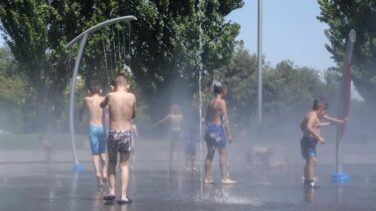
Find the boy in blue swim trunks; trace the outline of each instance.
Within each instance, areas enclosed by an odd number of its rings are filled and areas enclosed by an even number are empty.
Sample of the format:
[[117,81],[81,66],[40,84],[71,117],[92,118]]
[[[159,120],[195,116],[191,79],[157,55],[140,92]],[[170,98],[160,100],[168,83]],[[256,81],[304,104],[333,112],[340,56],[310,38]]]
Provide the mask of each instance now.
[[[304,118],[300,126],[303,133],[303,136],[300,142],[301,144],[301,152],[303,157],[306,161],[304,169],[304,187],[315,188],[319,187],[313,179],[317,158],[316,147],[317,143],[324,144],[325,140],[320,134],[320,127],[325,126],[331,125],[333,123],[338,124],[342,124],[346,123],[346,117],[343,121],[326,115],[327,110],[328,106],[326,102],[323,98],[316,98],[313,103],[313,110],[307,113]],[[329,121],[324,123],[320,123],[320,118]]]
[[89,114],[89,121],[88,119],[89,127],[89,137],[92,155],[92,159],[97,179],[97,185],[102,186],[107,180],[107,159],[105,137],[105,131],[103,125],[103,118],[104,114],[103,109],[98,105],[105,99],[101,95],[102,91],[100,83],[97,81],[90,81],[89,86],[88,95],[84,99],[84,104],[80,112],[80,120],[82,120],[83,113],[86,108]]
[[119,203],[122,204],[130,203],[131,201],[127,194],[127,190],[129,174],[128,159],[129,161],[130,154],[132,147],[132,134],[131,129],[132,121],[135,117],[136,113],[136,99],[135,95],[129,92],[129,85],[126,76],[122,74],[118,74],[115,78],[114,83],[114,91],[108,94],[100,105],[104,109],[108,104],[109,116],[108,152],[109,160],[108,172],[109,180],[109,189],[107,194],[102,198],[105,200],[115,200],[115,194],[116,169],[117,161],[117,155],[120,154],[120,178],[121,186]]
[[226,87],[219,82],[214,82],[213,91],[215,95],[213,99],[209,103],[207,110],[205,119],[206,127],[205,136],[205,140],[207,143],[207,148],[208,152],[205,161],[205,177],[204,181],[207,185],[213,183],[213,179],[211,173],[211,168],[212,160],[217,149],[220,157],[219,163],[220,162],[221,175],[223,184],[233,184],[237,182],[228,177],[227,172],[227,152],[226,148],[227,140],[231,144],[233,140],[231,131],[229,126],[229,122],[226,103],[224,99],[227,93]]

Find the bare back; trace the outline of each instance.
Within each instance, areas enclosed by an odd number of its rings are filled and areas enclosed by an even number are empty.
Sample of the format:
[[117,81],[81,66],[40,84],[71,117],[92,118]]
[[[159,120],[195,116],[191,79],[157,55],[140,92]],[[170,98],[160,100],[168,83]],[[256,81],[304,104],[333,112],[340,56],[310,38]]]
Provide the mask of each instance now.
[[226,103],[225,102],[223,99],[216,97],[217,98],[213,98],[210,102],[207,109],[206,119],[206,123],[209,124],[222,124],[222,120],[227,117]]
[[104,97],[98,94],[93,94],[95,95],[85,97],[84,101],[85,105],[88,110],[89,114],[89,119],[88,121],[90,126],[103,126],[102,120],[103,114],[103,110],[100,106],[100,104],[104,99]]
[[110,119],[110,129],[115,130],[130,130],[131,128],[131,122],[133,118],[134,120],[135,114],[135,106],[136,100],[135,96],[131,93],[124,91],[115,91],[117,92],[112,92],[107,95],[106,99],[108,102],[109,113]]

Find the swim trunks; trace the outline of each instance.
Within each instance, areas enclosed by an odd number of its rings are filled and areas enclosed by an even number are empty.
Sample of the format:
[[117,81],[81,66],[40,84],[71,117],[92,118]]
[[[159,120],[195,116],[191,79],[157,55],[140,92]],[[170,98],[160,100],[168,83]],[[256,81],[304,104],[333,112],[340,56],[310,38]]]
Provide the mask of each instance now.
[[207,146],[209,147],[213,147],[217,148],[222,149],[226,148],[226,142],[227,144],[226,138],[225,131],[222,125],[208,125],[206,129],[205,136],[205,141],[207,142]]
[[91,149],[92,154],[95,155],[101,154],[106,152],[105,133],[104,128],[102,127],[94,126],[90,126],[89,129],[89,138]]
[[129,152],[132,150],[132,135],[131,131],[127,130],[122,131],[110,130],[109,129],[108,142],[108,150],[112,152],[118,152],[122,153]]
[[303,136],[300,143],[301,143],[301,152],[304,159],[307,159],[318,156],[317,155],[316,150],[317,141],[314,138],[307,136]]

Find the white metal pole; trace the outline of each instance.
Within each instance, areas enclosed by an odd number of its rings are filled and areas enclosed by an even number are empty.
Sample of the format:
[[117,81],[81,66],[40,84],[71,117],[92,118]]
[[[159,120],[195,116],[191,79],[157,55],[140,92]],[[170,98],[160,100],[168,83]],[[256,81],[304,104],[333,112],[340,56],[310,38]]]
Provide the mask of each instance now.
[[262,24],[263,23],[262,18],[263,14],[262,16],[263,4],[262,6],[263,1],[262,0],[258,0],[258,33],[257,52],[257,59],[258,79],[258,123],[260,127],[262,123],[262,27],[263,29]]
[[80,63],[86,43],[88,37],[88,33],[85,33],[81,41],[80,46],[75,64],[71,83],[70,103],[69,109],[70,125],[70,133],[72,145],[73,155],[75,163],[76,166],[80,165],[79,164],[76,151],[75,139],[74,122],[74,105],[75,91],[77,75]]

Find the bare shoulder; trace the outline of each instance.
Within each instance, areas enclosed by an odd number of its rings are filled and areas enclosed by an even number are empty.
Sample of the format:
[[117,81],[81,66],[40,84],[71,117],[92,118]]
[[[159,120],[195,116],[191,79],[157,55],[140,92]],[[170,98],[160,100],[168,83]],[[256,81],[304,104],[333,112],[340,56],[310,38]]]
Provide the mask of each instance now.
[[308,112],[306,116],[307,119],[316,120],[317,118],[317,117],[316,113],[312,112]]
[[91,99],[91,97],[89,96],[85,96],[84,99],[84,103],[88,103]]
[[114,96],[114,93],[116,92],[110,92],[104,97],[107,98]]
[[127,95],[128,95],[130,99],[135,100],[136,100],[136,96],[132,93],[128,92]]

